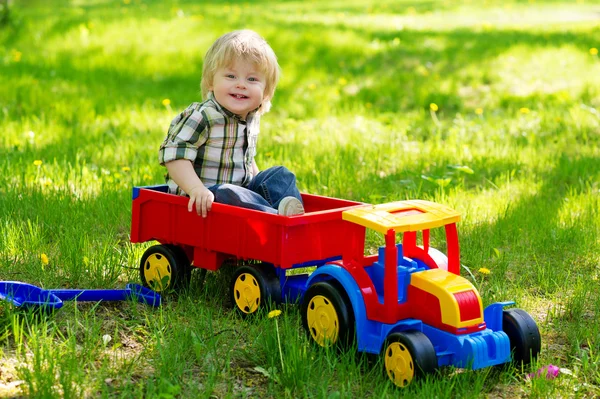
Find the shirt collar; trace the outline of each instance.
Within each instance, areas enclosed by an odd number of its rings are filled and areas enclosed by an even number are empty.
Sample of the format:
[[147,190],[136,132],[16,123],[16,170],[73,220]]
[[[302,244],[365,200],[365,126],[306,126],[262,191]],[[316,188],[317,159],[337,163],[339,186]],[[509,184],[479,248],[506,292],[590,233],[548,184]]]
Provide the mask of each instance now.
[[260,107],[248,113],[246,120],[242,120],[239,115],[233,113],[224,107],[220,105],[214,96],[214,93],[211,91],[209,91],[207,96],[209,100],[210,100],[215,104],[217,109],[222,113],[231,118],[235,119],[239,122],[245,124],[249,124],[255,116],[257,111]]

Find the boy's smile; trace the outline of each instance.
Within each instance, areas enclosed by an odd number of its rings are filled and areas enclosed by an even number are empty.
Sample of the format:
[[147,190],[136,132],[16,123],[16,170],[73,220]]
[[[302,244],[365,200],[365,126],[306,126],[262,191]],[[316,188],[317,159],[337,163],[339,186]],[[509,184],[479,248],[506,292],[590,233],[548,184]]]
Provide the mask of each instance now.
[[214,76],[212,86],[208,89],[213,91],[215,98],[220,105],[235,114],[239,115],[242,119],[246,119],[248,113],[258,108],[263,102],[266,83],[266,78],[264,73],[255,65],[242,59],[237,58],[229,66],[218,68]]

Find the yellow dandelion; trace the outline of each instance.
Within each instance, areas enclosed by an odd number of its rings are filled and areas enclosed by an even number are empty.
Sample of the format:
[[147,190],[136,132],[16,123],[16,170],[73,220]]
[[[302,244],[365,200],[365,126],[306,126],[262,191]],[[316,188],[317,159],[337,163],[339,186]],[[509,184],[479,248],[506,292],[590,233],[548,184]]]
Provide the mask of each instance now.
[[316,85],[314,83],[310,83],[308,86],[309,91],[310,90],[314,90],[316,89]]
[[483,113],[483,109],[481,108],[477,108],[476,107],[475,112],[478,115],[482,115]]
[[126,4],[130,4],[131,0],[123,0],[123,3]]
[[49,264],[49,260],[48,256],[44,253],[43,252],[40,256],[40,259],[43,266],[44,264],[44,266]]
[[13,61],[18,62],[21,60],[22,56],[22,52],[15,50],[13,50],[12,55]]
[[523,114],[527,114],[530,113],[530,109],[525,107],[521,107],[523,108],[520,108],[519,112]]
[[342,77],[343,78],[339,78],[338,81],[338,83],[341,85],[346,85],[348,83],[346,79]]
[[485,275],[488,275],[492,272],[487,268],[483,267],[479,269],[478,272]]
[[38,166],[37,167],[41,166],[43,162],[41,161],[43,160],[36,160],[33,162],[34,166]]
[[129,172],[131,170],[130,167],[126,166],[125,166],[120,169],[124,172]]
[[166,107],[170,105],[171,103],[170,99],[166,98],[162,100],[162,104]]
[[277,317],[282,313],[281,310],[274,310],[268,313],[268,318],[273,318]]
[[365,106],[367,109],[371,109],[373,105],[371,104],[373,103],[367,102],[365,105]]
[[596,56],[598,53],[598,49],[596,48],[590,48],[589,53],[594,56]]
[[439,108],[437,104],[433,103],[430,103],[430,109],[435,112],[437,112]]

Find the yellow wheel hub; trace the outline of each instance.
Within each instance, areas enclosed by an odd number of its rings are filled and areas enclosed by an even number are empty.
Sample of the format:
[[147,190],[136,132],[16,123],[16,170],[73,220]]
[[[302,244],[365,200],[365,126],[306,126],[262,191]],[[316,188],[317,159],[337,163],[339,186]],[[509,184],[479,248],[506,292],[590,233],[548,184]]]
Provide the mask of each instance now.
[[259,285],[257,281],[253,275],[248,273],[242,273],[237,278],[234,285],[234,297],[236,304],[241,311],[247,314],[254,313],[260,305],[261,299],[261,293]]
[[307,310],[307,320],[311,337],[321,346],[326,347],[332,345],[337,341],[339,333],[339,319],[335,308],[329,299],[321,295],[315,295],[309,302]]
[[387,346],[385,356],[385,367],[389,378],[394,384],[400,387],[404,387],[411,383],[414,376],[414,363],[410,353],[406,346],[399,342],[393,342]]
[[153,253],[146,260],[143,273],[146,281],[153,290],[160,292],[168,288],[171,282],[171,275],[172,271],[171,266],[166,257],[158,253]]

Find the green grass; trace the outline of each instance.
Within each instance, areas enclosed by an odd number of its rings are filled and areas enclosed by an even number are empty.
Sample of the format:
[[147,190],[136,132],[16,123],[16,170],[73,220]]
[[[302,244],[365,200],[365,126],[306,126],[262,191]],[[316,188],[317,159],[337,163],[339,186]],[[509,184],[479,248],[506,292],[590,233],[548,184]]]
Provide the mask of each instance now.
[[[157,164],[157,149],[172,118],[198,97],[203,53],[218,35],[246,26],[263,34],[277,53],[284,73],[269,114],[264,116],[257,163],[261,169],[282,163],[295,171],[302,191],[374,203],[410,198],[428,199],[452,205],[464,215],[459,230],[464,274],[479,288],[485,303],[514,300],[536,318],[544,342],[537,368],[551,363],[569,370],[554,380],[526,380],[520,370],[461,372],[449,369],[399,392],[388,382],[377,359],[316,349],[303,334],[297,306],[286,306],[277,321],[282,347],[279,351],[275,321],[265,316],[240,320],[226,305],[227,273],[208,274],[205,285],[195,276],[189,291],[168,297],[159,311],[134,303],[67,305],[53,316],[22,314],[0,302],[0,396],[57,397],[416,397],[595,397],[600,395],[600,270],[600,74],[599,1],[363,1],[198,2],[194,1],[14,1],[9,18],[0,31],[0,280],[20,280],[44,287],[121,288],[127,281],[138,281],[137,265],[145,246],[129,244],[131,186],[162,183],[165,170]],[[492,271],[488,276],[477,271],[483,267]]]

